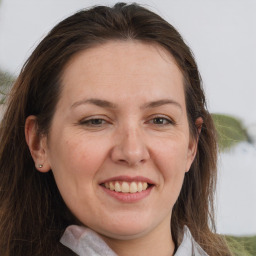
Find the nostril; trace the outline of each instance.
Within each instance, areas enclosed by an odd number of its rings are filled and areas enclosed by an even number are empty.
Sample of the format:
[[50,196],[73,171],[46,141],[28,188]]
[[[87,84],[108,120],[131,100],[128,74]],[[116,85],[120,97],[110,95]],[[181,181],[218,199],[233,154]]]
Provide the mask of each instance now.
[[121,164],[130,165],[129,162],[123,159],[119,159],[118,162]]

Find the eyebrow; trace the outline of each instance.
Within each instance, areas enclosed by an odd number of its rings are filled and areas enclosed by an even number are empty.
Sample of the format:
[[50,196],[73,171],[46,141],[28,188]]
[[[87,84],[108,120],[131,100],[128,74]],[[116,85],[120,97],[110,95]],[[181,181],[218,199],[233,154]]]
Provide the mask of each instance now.
[[[91,104],[104,108],[113,108],[111,109],[117,108],[117,105],[113,103],[106,100],[99,99],[95,98],[91,98],[89,99],[78,101],[72,104],[71,108],[73,108],[77,107],[81,105],[87,104]],[[177,102],[173,100],[169,99],[162,99],[160,100],[149,102],[145,104],[140,107],[142,109],[154,108],[159,107],[163,105],[172,104],[182,109],[182,106]]]
[[93,98],[88,99],[79,101],[78,101],[72,104],[71,108],[73,108],[77,107],[81,105],[88,104],[92,104],[100,107],[107,108],[116,108],[117,106],[117,105],[111,102],[104,100]]
[[145,104],[141,107],[142,109],[147,108],[154,108],[159,107],[163,105],[172,104],[178,107],[182,110],[182,108],[181,104],[180,104],[177,102],[171,99],[160,99],[162,100],[153,101]]

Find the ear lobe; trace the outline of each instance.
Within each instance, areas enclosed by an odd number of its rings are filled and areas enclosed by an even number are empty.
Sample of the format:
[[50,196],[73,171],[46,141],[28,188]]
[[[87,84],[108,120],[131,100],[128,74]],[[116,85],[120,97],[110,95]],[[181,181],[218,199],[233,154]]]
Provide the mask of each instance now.
[[191,138],[189,144],[187,160],[186,172],[188,172],[192,163],[193,163],[195,157],[197,152],[198,142],[202,127],[203,123],[203,119],[200,117],[196,119],[195,123],[197,130],[197,134],[195,138]]
[[37,127],[37,120],[36,116],[30,116],[26,118],[25,127],[25,135],[26,141],[30,151],[32,157],[35,163],[35,166],[39,172],[48,172],[51,168],[48,162],[47,157],[47,140],[46,136],[42,136],[38,134]]

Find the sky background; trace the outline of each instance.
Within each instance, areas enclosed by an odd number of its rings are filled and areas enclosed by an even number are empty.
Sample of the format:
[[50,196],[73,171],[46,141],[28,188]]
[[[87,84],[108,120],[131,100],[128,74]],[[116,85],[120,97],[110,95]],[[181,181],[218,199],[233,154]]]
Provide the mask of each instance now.
[[[210,112],[230,114],[241,119],[247,128],[256,133],[256,82],[255,78],[256,72],[256,0],[192,0],[153,0],[135,1],[142,4],[159,14],[177,28],[193,51],[203,79]],[[2,0],[0,7],[0,68],[13,74],[18,74],[23,64],[34,48],[39,42],[55,24],[76,11],[93,5],[104,4],[111,5],[117,1],[55,0]],[[242,234],[249,234],[256,233],[256,169],[254,165],[256,154],[255,147],[243,144],[230,153],[222,154],[220,163],[221,179],[219,187],[219,198],[218,231],[223,233]]]

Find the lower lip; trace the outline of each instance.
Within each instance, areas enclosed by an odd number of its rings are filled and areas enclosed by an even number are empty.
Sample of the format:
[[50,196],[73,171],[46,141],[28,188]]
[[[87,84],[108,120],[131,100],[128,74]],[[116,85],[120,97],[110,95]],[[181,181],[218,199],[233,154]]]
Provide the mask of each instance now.
[[104,191],[105,192],[112,197],[120,201],[128,203],[131,203],[139,201],[147,197],[150,193],[154,186],[151,186],[145,190],[141,191],[142,192],[130,193],[125,193],[113,191],[104,187],[105,186],[100,186]]

